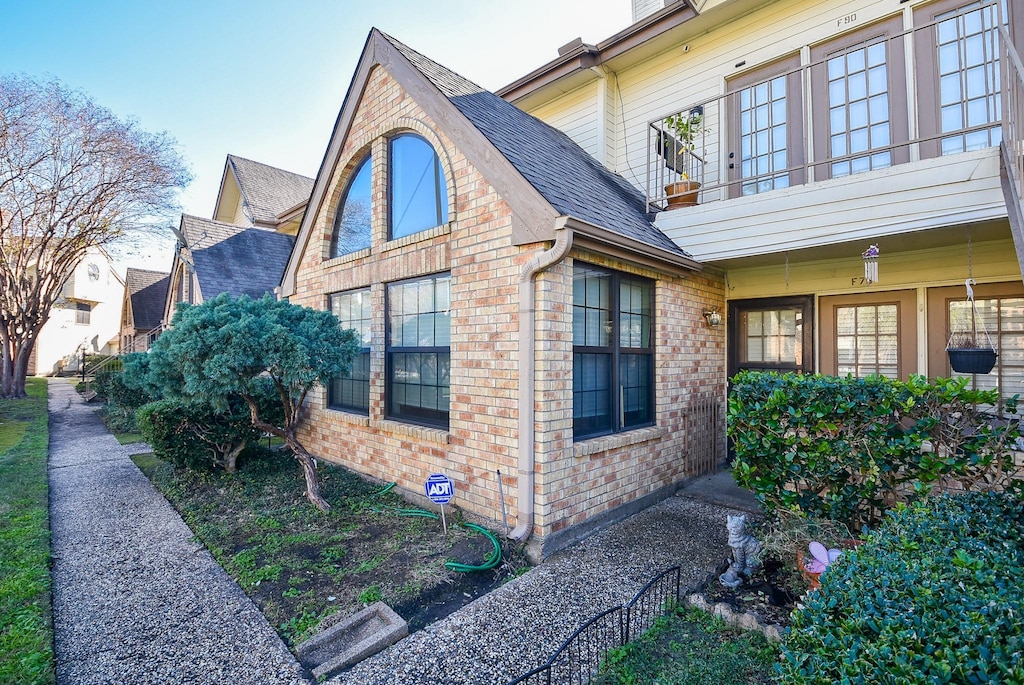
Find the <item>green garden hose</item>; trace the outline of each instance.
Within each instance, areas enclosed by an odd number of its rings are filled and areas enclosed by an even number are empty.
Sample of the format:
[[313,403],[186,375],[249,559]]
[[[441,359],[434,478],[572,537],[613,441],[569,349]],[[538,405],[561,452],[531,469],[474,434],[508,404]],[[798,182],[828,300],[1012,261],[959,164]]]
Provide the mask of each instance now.
[[481,526],[471,523],[462,523],[464,527],[474,530],[484,535],[492,542],[494,549],[490,560],[481,565],[469,565],[451,561],[445,562],[445,567],[456,572],[465,573],[489,570],[496,568],[500,563],[502,559],[501,547],[500,543],[494,534]]
[[[490,559],[481,565],[472,565],[451,561],[445,562],[445,567],[455,572],[466,573],[491,570],[497,567],[502,559],[501,545],[496,536],[484,527],[471,523],[462,523],[463,526],[482,534],[490,540],[493,546],[493,553]],[[386,509],[374,506],[371,510],[377,513],[393,513],[401,516],[430,518],[435,520],[441,517],[437,514],[427,510],[411,508],[402,508]],[[396,483],[392,482],[373,495],[382,496],[395,487]]]

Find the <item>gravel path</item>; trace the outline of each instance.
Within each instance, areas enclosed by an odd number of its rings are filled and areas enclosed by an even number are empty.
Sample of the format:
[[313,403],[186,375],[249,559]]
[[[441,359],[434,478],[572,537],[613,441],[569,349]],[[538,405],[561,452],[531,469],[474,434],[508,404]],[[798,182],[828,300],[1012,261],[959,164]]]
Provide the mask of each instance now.
[[149,448],[119,445],[66,379],[52,379],[49,384],[50,438],[50,509],[54,563],[52,574],[58,684],[79,685],[106,683],[160,684],[183,683],[234,685],[307,682],[298,663],[259,611],[202,546],[193,541],[193,535],[175,511],[130,460],[130,455]]

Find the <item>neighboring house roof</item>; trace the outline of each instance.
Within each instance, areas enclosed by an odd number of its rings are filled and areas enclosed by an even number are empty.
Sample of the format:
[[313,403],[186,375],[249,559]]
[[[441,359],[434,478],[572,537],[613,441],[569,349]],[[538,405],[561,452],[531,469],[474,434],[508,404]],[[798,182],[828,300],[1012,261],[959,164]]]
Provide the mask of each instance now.
[[426,57],[386,34],[381,34],[393,45],[452,102],[465,117],[470,120],[560,214],[567,215],[634,239],[686,257],[691,256],[651,223],[647,216],[645,196],[624,178],[609,170],[561,131],[524,112],[508,102]]
[[267,224],[275,224],[280,214],[292,209],[308,200],[313,187],[313,179],[302,175],[229,154],[225,169],[231,168],[238,182],[245,206],[252,221]]
[[234,297],[245,294],[256,299],[273,291],[279,284],[295,237],[264,229],[242,227],[189,215],[182,215],[181,230],[190,254],[203,299],[210,299],[225,291]]
[[170,274],[161,272],[133,268],[129,267],[126,273],[126,287],[130,301],[132,319],[131,323],[137,331],[150,331],[160,326],[163,317],[164,307]]
[[598,250],[626,251],[639,263],[657,264],[659,268],[687,271],[699,270],[703,267],[661,231],[647,218],[645,197],[624,179],[601,165],[563,133],[383,33],[372,28],[335,125],[330,142],[312,192],[296,246],[281,283],[285,296],[293,292],[295,275],[322,205],[330,198],[329,186],[371,70],[379,64],[416,102],[472,164],[500,192],[513,211],[513,243],[524,244],[554,239],[557,221],[573,226],[574,244]]

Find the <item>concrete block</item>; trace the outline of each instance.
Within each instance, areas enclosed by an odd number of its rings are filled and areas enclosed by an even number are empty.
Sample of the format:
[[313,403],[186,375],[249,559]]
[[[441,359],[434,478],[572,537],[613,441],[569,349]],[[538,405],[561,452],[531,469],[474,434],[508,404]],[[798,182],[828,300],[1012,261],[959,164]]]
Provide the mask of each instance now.
[[319,680],[331,677],[342,670],[386,648],[408,635],[408,624],[383,602],[377,602],[300,644],[296,648],[298,659]]

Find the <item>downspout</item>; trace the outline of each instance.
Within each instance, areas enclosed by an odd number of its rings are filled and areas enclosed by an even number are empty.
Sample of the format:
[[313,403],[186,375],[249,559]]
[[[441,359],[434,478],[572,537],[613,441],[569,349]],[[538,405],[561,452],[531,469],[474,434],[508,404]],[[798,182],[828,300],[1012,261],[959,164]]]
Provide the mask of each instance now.
[[535,360],[536,296],[535,279],[540,273],[565,259],[572,247],[573,237],[572,229],[565,227],[569,217],[562,216],[557,219],[555,225],[555,243],[550,249],[536,255],[525,264],[519,280],[519,330],[520,350],[518,366],[519,378],[518,411],[518,475],[517,526],[508,536],[514,540],[525,541],[531,536],[534,524],[535,450]]

